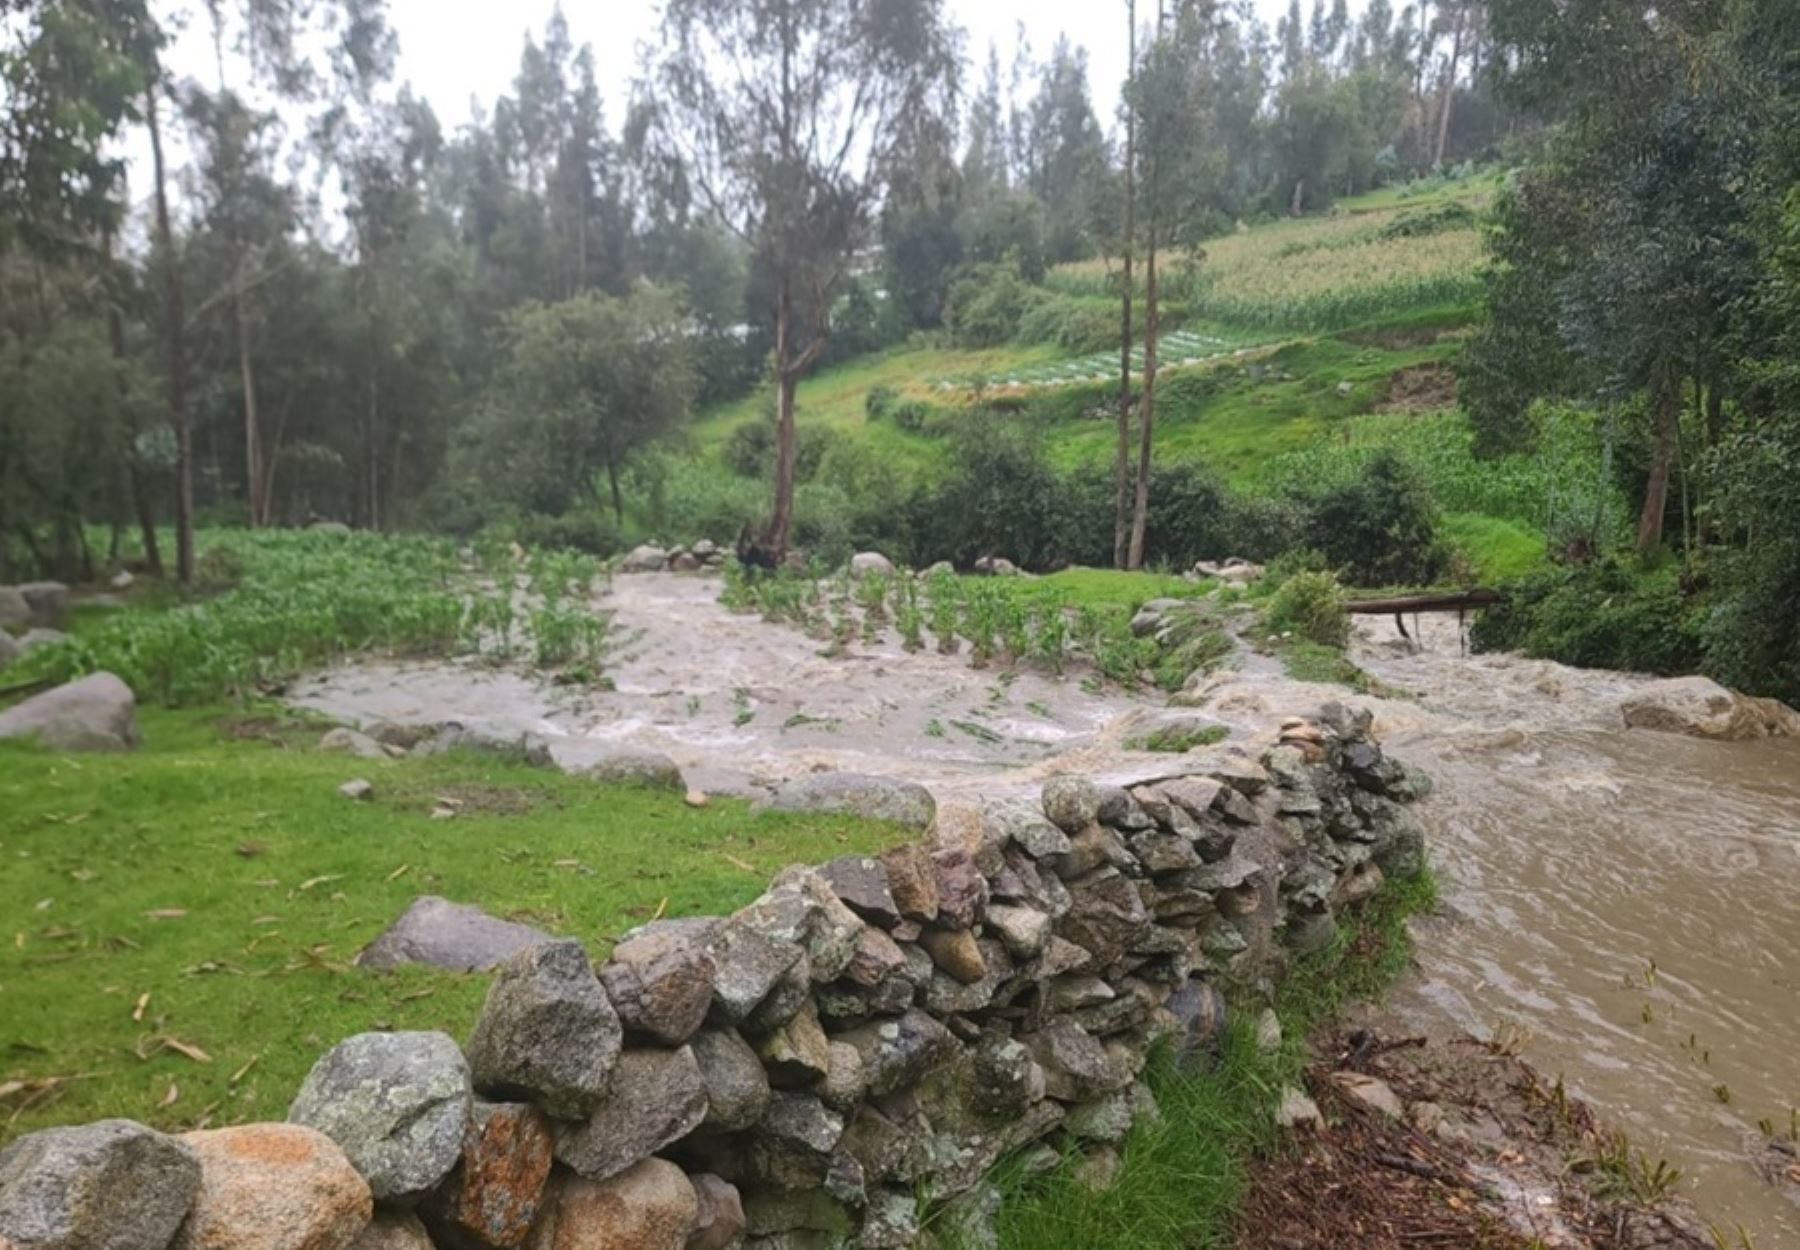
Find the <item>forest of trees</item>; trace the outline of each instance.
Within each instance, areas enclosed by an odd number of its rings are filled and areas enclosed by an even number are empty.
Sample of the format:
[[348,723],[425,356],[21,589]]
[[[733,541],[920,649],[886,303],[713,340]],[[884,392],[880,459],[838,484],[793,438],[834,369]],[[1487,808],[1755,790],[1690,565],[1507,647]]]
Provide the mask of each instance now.
[[[594,531],[583,519],[623,507],[633,455],[704,405],[768,382],[777,398],[775,480],[793,472],[793,384],[812,367],[943,325],[957,277],[994,265],[1034,278],[1059,261],[1190,243],[1246,218],[1324,208],[1335,197],[1502,149],[1519,128],[1493,97],[1497,34],[1476,0],[1375,1],[1353,19],[1344,0],[1293,8],[1272,32],[1238,9],[1184,0],[1119,7],[1140,29],[1134,84],[1091,83],[1080,47],[966,50],[940,0],[886,0],[854,9],[824,0],[671,2],[644,81],[602,84],[560,14],[524,45],[512,91],[458,126],[396,81],[397,44],[380,0],[218,0],[189,15],[213,37],[217,68],[201,79],[174,76],[165,63],[172,24],[188,7],[156,0],[6,0],[0,41],[0,581],[37,573],[80,578],[108,553],[90,550],[90,526],[141,530],[150,561],[191,573],[193,518],[259,526],[333,519],[368,528],[422,526],[466,532],[502,517],[567,518],[566,537]],[[124,145],[146,139],[154,158],[127,169]],[[177,526],[176,551],[158,551],[156,527]],[[786,521],[777,505],[770,536],[785,546]],[[602,95],[630,105],[609,118]]]

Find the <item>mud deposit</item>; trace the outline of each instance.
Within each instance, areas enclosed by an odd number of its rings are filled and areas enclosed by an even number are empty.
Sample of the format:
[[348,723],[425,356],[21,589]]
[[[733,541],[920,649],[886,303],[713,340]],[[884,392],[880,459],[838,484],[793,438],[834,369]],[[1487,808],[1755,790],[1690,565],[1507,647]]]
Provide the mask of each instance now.
[[905,652],[892,634],[873,646],[858,641],[842,656],[828,656],[826,642],[722,608],[714,577],[620,576],[598,606],[614,615],[618,650],[605,669],[616,690],[560,689],[520,674],[476,664],[360,664],[328,672],[295,687],[294,702],[349,720],[433,723],[455,718],[501,722],[545,734],[560,761],[576,765],[617,741],[656,747],[676,760],[692,784],[715,793],[753,794],[789,778],[820,770],[906,777],[948,794],[978,784],[990,791],[995,773],[1017,771],[1021,791],[1056,757],[1072,756],[1068,764],[1104,757],[1128,730],[1130,713],[1152,714],[1161,700],[1030,669],[972,669],[966,656]]

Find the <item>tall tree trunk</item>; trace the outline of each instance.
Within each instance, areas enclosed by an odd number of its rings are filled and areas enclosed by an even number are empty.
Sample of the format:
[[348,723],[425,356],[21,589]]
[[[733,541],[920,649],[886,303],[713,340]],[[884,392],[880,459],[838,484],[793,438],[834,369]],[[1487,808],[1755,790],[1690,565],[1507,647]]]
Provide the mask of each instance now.
[[765,542],[777,562],[787,557],[792,520],[796,451],[795,406],[799,369],[794,365],[792,297],[786,277],[781,281],[778,299],[775,362],[778,390],[776,456],[773,509]]
[[166,171],[158,113],[159,72],[154,69],[146,93],[146,111],[152,146],[156,226],[163,263],[166,302],[169,406],[177,444],[176,526],[178,578],[183,585],[191,585],[194,575],[194,541],[193,434],[187,406],[185,311],[180,261],[175,248],[166,185]]
[[1434,168],[1441,168],[1444,163],[1454,100],[1455,85],[1461,54],[1465,24],[1467,20],[1467,7],[1463,5],[1458,7],[1453,32],[1452,54],[1443,85],[1434,162]]
[[263,489],[265,479],[261,430],[251,343],[249,314],[240,275],[234,279],[235,287],[233,303],[245,419],[246,461],[246,493],[251,525],[260,528],[268,523],[268,511]]
[[1127,77],[1125,170],[1124,279],[1121,343],[1121,369],[1115,471],[1115,505],[1114,568],[1123,570],[1128,564],[1130,517],[1133,504],[1130,458],[1132,423],[1132,367],[1135,224],[1135,156],[1136,110],[1129,96],[1130,81],[1136,70],[1136,0],[1128,0],[1129,56]]
[[[132,503],[139,529],[147,572],[160,579],[164,574],[153,507],[137,445],[137,438],[140,433],[129,399],[122,371],[119,381],[121,406],[125,414],[127,443],[123,456]],[[109,296],[107,314],[111,350],[115,363],[123,370],[128,355],[123,313],[117,301]],[[112,260],[113,238],[109,230],[104,244],[108,261]]]
[[1640,522],[1637,544],[1639,554],[1647,554],[1662,542],[1669,490],[1677,447],[1678,427],[1681,398],[1678,379],[1666,367],[1657,383],[1653,401],[1655,427],[1652,462]]
[[1154,188],[1156,177],[1154,167],[1151,174],[1153,187],[1148,234],[1146,277],[1145,371],[1139,432],[1140,442],[1132,529],[1127,567],[1134,571],[1143,568],[1147,536],[1147,519],[1152,461],[1159,324],[1159,294],[1157,260],[1157,208]]

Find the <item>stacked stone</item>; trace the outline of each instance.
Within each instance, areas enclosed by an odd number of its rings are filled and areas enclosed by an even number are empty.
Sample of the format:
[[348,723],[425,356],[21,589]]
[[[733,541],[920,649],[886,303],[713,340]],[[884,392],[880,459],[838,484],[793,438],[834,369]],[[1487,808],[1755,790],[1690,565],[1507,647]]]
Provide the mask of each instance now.
[[731,917],[663,920],[628,933],[597,972],[578,941],[534,943],[501,965],[467,1047],[441,1034],[367,1034],[347,1040],[320,1060],[294,1102],[289,1123],[168,1137],[122,1122],[36,1134],[0,1154],[0,1237],[22,1250],[98,1246],[125,1250],[374,1250],[725,1250],[898,1249],[932,1242],[930,1229],[956,1228],[959,1241],[988,1245],[999,1196],[987,1178],[1003,1157],[1022,1153],[1034,1167],[1077,1153],[1077,1177],[1105,1185],[1132,1124],[1157,1109],[1141,1078],[1151,1048],[1168,1040],[1181,1061],[1202,1067],[1224,1024],[1223,985],[1266,986],[1287,955],[1329,942],[1339,913],[1422,864],[1422,834],[1403,808],[1425,784],[1371,741],[1368,717],[1331,706],[1316,719],[1289,721],[1258,758],[1232,752],[1186,757],[1167,775],[1123,785],[1060,777],[1043,786],[1041,801],[943,807],[923,842],[782,873],[764,895]]

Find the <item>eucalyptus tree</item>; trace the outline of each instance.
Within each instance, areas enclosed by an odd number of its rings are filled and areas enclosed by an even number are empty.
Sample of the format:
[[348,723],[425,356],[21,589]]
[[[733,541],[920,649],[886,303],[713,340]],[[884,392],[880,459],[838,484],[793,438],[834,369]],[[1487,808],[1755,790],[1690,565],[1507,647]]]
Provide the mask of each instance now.
[[779,559],[787,552],[792,522],[795,476],[795,394],[800,378],[819,360],[829,338],[831,313],[866,235],[895,144],[913,113],[944,107],[955,76],[957,48],[940,0],[669,0],[664,10],[660,49],[644,88],[656,111],[660,139],[680,161],[699,204],[756,251],[771,276],[777,423],[774,499],[763,541]]

